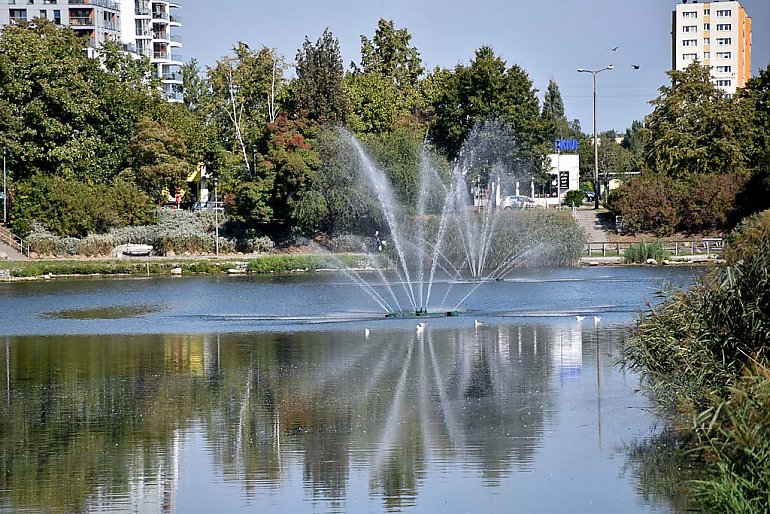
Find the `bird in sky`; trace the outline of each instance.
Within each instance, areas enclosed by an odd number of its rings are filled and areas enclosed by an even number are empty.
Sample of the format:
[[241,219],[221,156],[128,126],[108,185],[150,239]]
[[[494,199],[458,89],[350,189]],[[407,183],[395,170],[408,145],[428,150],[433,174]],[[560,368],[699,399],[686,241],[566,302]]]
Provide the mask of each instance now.
[[633,63],[632,68],[636,70],[640,69],[640,65],[634,64]]
[[609,50],[615,52],[617,52],[619,48],[619,46],[615,46],[617,47],[610,48]]

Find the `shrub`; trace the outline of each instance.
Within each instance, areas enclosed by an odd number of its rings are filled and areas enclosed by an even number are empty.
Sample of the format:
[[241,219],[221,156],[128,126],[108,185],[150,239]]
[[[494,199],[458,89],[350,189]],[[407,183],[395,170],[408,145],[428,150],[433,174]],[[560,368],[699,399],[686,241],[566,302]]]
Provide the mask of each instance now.
[[267,253],[273,250],[275,244],[268,236],[260,236],[258,237],[251,237],[244,240],[242,246],[247,253]]
[[659,262],[667,259],[671,256],[670,252],[666,251],[661,240],[656,240],[652,242],[641,241],[640,243],[631,245],[623,254],[625,262],[630,263],[645,263],[650,259],[654,259]]
[[646,173],[639,176],[631,177],[618,189],[611,192],[608,199],[607,206],[614,215],[622,216],[625,230],[632,233],[639,232],[652,232],[661,237],[673,234],[680,225],[680,199],[679,185],[667,176],[651,173]]
[[573,207],[577,207],[583,205],[585,195],[582,191],[576,190],[569,190],[565,195],[564,201],[564,205]]

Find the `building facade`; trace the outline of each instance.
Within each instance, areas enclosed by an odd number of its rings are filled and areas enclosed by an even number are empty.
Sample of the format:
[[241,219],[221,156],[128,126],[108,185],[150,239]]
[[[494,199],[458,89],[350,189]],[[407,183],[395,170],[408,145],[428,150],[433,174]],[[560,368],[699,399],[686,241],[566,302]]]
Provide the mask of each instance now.
[[183,63],[179,51],[182,45],[181,37],[173,32],[181,26],[181,19],[176,12],[181,6],[176,2],[164,0],[0,0],[0,25],[4,25],[41,18],[48,19],[59,25],[68,26],[87,41],[91,55],[106,41],[113,41],[122,44],[126,50],[134,54],[148,57],[153,65],[155,74],[161,81],[163,94],[171,102],[182,102],[181,88],[182,80],[181,67]]
[[734,95],[737,89],[743,87],[751,75],[752,21],[739,1],[722,1],[702,2],[683,0],[672,13],[672,68],[678,70],[683,70],[695,61],[710,67],[713,83],[727,94]]

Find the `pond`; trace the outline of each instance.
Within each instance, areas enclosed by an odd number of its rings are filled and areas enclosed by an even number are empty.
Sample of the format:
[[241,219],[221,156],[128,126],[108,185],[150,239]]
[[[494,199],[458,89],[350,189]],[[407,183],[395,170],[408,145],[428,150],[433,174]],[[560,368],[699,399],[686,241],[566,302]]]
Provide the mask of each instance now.
[[364,292],[333,272],[279,277],[252,277],[74,280],[0,284],[0,347],[3,391],[0,403],[0,512],[242,512],[268,509],[272,512],[534,512],[674,512],[669,500],[643,494],[628,463],[627,448],[656,434],[656,419],[647,400],[638,391],[638,379],[611,366],[620,342],[635,317],[666,283],[688,285],[700,271],[687,268],[589,268],[518,270],[503,281],[480,284],[454,317],[431,318],[421,330],[413,319],[385,319]]

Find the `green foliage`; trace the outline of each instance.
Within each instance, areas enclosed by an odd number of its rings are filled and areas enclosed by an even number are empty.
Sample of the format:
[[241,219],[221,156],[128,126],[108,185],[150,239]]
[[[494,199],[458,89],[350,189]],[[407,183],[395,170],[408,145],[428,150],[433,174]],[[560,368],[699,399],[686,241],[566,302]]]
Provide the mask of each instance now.
[[187,150],[182,134],[175,128],[163,122],[159,122],[145,117],[139,121],[131,146],[131,164],[135,173],[136,180],[143,190],[150,195],[157,201],[165,201],[164,189],[172,192],[184,184],[187,176],[194,167],[186,160]]
[[700,413],[696,420],[700,443],[710,460],[717,463],[713,478],[696,483],[696,497],[707,512],[725,512],[746,514],[763,513],[770,511],[770,440],[767,436],[770,431],[770,368],[757,365],[728,390],[729,399],[717,402],[714,406]]
[[506,61],[495,55],[492,48],[485,46],[478,49],[470,65],[458,65],[453,72],[442,80],[442,86],[433,99],[435,118],[430,126],[429,137],[439,150],[451,159],[457,157],[464,142],[475,127],[491,119],[496,120],[506,127],[511,139],[508,149],[509,159],[501,164],[512,174],[529,176],[540,173],[543,164],[542,159],[549,147],[546,143],[551,137],[540,117],[539,103],[531,81],[525,71],[517,65],[507,66]]
[[569,123],[566,117],[564,104],[558,84],[550,78],[548,87],[545,93],[541,112],[541,116],[546,125],[545,129],[547,133],[552,135],[554,139],[559,139],[573,136],[570,129]]
[[580,190],[571,190],[566,192],[565,197],[563,202],[565,206],[577,207],[583,205],[585,194]]
[[[361,52],[361,72],[365,74],[371,74],[387,78],[400,90],[415,88],[423,69],[419,52],[416,48],[410,46],[411,36],[406,29],[396,29],[392,20],[380,19],[373,40],[369,40],[366,36],[361,36],[362,47]],[[354,73],[360,71],[353,65]]]
[[124,168],[130,140],[136,123],[143,113],[160,103],[159,95],[155,93],[147,74],[147,61],[133,62],[110,44],[103,51],[104,69],[97,60],[85,57],[84,42],[71,31],[44,20],[36,20],[35,24],[8,25],[3,29],[0,47],[0,132],[9,149],[9,168],[13,178],[20,181],[41,173],[105,184]]
[[661,240],[656,240],[651,242],[642,241],[636,244],[632,244],[623,252],[623,256],[626,263],[634,263],[641,264],[646,263],[650,258],[660,263],[671,256],[670,252],[666,251]]
[[715,175],[692,175],[685,179],[678,180],[652,173],[645,173],[639,176],[632,176],[625,180],[620,188],[611,193],[607,204],[612,213],[623,217],[624,226],[628,232],[650,232],[660,236],[668,236],[679,231],[689,233],[705,233],[727,229],[733,224],[737,214],[739,196],[746,182],[745,174],[731,173]]
[[651,102],[655,109],[646,119],[644,160],[648,169],[673,178],[685,178],[695,174],[711,174],[746,171],[751,153],[753,128],[750,103],[728,98],[712,84],[710,68],[695,62],[683,71],[673,70],[668,73],[673,85],[660,87],[660,96]]
[[112,228],[124,226],[130,224],[143,223],[150,219],[153,208],[150,199],[131,184],[119,178],[110,184],[84,184],[72,179],[66,179],[54,176],[35,175],[31,179],[17,184],[14,199],[11,205],[11,216],[13,230],[20,234],[26,234],[30,231],[35,220],[45,223],[45,227],[54,234],[81,237],[93,232],[105,232]]
[[324,123],[337,124],[344,123],[347,118],[349,110],[349,101],[345,94],[343,83],[344,69],[342,62],[338,39],[327,28],[314,46],[307,37],[296,57],[296,69],[297,77],[292,85],[292,89],[295,97],[297,111],[305,113],[309,119]]

